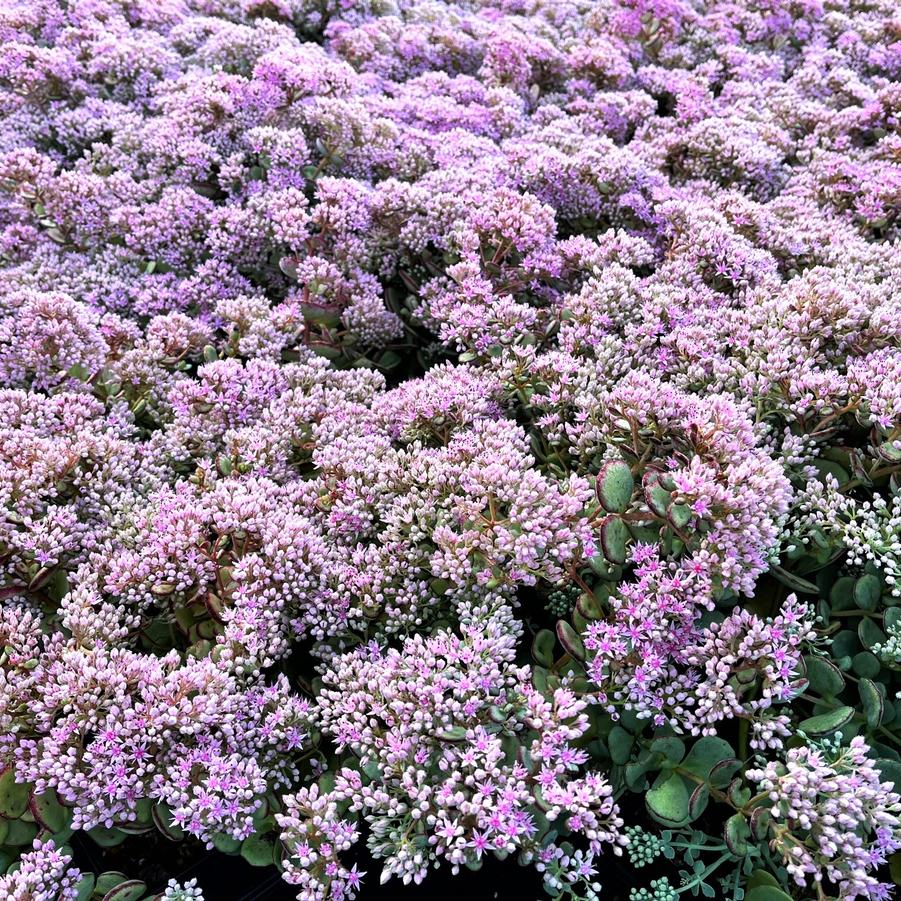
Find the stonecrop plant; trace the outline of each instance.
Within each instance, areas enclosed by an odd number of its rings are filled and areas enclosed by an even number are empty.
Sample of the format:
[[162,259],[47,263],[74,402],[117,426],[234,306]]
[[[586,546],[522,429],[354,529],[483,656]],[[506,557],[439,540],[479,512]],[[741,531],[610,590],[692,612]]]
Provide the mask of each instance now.
[[[881,901],[901,882],[901,523],[901,8],[887,0],[0,0],[0,898],[15,901],[193,901],[226,898],[219,886],[148,874],[141,847],[171,840],[186,856],[235,855],[279,873],[301,901],[363,901],[381,883],[447,885],[491,858],[530,868],[550,899],[657,901]],[[484,897],[510,897],[484,873]]]

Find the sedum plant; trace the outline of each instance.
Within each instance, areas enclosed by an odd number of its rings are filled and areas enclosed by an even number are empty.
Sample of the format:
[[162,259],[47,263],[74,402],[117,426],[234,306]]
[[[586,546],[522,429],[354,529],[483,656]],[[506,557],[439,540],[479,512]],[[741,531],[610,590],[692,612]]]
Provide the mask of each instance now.
[[189,901],[218,890],[148,868],[141,848],[172,841],[184,860],[213,852],[277,871],[301,901],[365,899],[375,883],[440,885],[492,858],[529,868],[550,899],[603,900],[614,860],[631,901],[879,901],[901,883],[901,76],[898,12],[892,0],[371,0],[3,0],[0,7],[0,896],[18,901]]

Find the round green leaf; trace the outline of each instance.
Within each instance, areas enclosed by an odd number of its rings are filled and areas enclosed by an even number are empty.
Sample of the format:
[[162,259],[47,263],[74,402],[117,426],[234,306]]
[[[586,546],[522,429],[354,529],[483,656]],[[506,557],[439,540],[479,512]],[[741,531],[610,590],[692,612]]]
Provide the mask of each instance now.
[[872,650],[873,646],[884,644],[886,640],[886,636],[876,623],[871,619],[865,617],[861,621],[858,627],[858,636],[862,645],[868,650]]
[[762,807],[756,807],[752,812],[750,820],[750,826],[753,837],[760,842],[767,836],[772,820],[772,815],[769,809]]
[[161,802],[151,808],[151,813],[152,821],[159,831],[168,839],[172,841],[181,841],[184,837],[184,831],[174,820],[170,808]]
[[748,890],[761,886],[779,886],[778,880],[769,872],[761,869],[756,869],[751,874],[748,880],[747,887]]
[[862,678],[858,686],[860,696],[869,729],[875,729],[880,725],[883,717],[884,707],[884,699],[876,684],[868,678]]
[[736,758],[730,758],[719,762],[713,766],[709,774],[708,779],[709,783],[715,788],[725,788],[732,780],[734,776],[742,766],[741,761]]
[[877,449],[878,455],[889,462],[894,463],[901,462],[901,448],[898,441],[887,441],[881,444]]
[[832,642],[831,651],[832,656],[836,659],[844,657],[853,657],[860,649],[860,643],[856,632],[849,630],[843,630],[836,635]]
[[[377,782],[382,780],[383,776],[381,769],[377,760],[371,759],[361,766],[362,771],[368,780]],[[445,738],[445,740],[451,740],[455,741],[465,739],[465,730],[461,727],[455,727],[438,733],[439,736],[455,736],[452,738]]]
[[217,833],[212,836],[212,842],[215,848],[222,853],[232,855],[237,854],[241,846],[241,841],[229,835],[221,833]]
[[84,874],[76,886],[76,892],[75,901],[88,901],[94,893],[96,881],[94,874]]
[[143,881],[131,879],[120,884],[106,893],[103,897],[103,901],[138,901],[144,897],[147,887]]
[[10,819],[17,819],[24,813],[28,806],[31,790],[29,784],[16,781],[14,767],[7,767],[0,775],[0,815]]
[[583,661],[586,659],[586,651],[583,642],[579,636],[568,622],[561,619],[556,623],[556,634],[561,644],[568,654],[576,660]]
[[547,629],[542,629],[535,635],[532,645],[532,655],[536,662],[546,667],[552,667],[554,663],[554,651],[556,644],[556,637],[554,633]]
[[836,580],[831,589],[829,595],[830,602],[835,609],[848,609],[854,602],[854,589],[856,582],[855,578],[848,576],[843,576]]
[[882,592],[881,582],[877,576],[870,574],[865,574],[856,580],[853,591],[853,595],[855,603],[861,610],[872,611],[877,608]]
[[258,835],[251,835],[241,844],[241,856],[249,863],[253,866],[268,866],[274,864],[275,845],[273,842]]
[[596,484],[596,491],[598,499],[605,510],[611,513],[623,513],[629,508],[634,488],[634,481],[629,465],[622,461],[612,461],[604,465],[597,477]]
[[692,516],[692,512],[690,506],[683,504],[679,504],[671,503],[667,510],[667,517],[671,524],[677,529],[683,529],[690,523]]
[[614,515],[609,515],[601,521],[600,532],[601,548],[606,559],[615,564],[620,564],[625,562],[627,555],[627,543],[630,537],[628,529],[622,519]]
[[31,845],[38,833],[38,825],[21,819],[12,820],[7,823],[7,834],[4,840],[5,845],[9,846],[20,847],[26,845]]
[[36,822],[49,831],[54,833],[59,832],[68,826],[71,816],[71,811],[60,803],[54,789],[50,789],[40,795],[32,794],[29,805]]
[[389,350],[382,353],[378,359],[378,366],[383,369],[388,370],[394,369],[402,363],[403,359],[398,353]]
[[583,616],[577,605],[572,611],[571,618],[573,627],[577,636],[583,633],[587,630],[589,624],[589,620]]
[[685,754],[685,746],[682,740],[674,736],[665,736],[656,739],[652,742],[650,748],[651,752],[663,755],[666,761],[674,765],[681,762]]
[[706,808],[709,801],[710,793],[710,789],[709,785],[705,783],[700,783],[690,795],[688,807],[690,819],[694,820],[701,816]]
[[748,840],[751,836],[751,830],[745,817],[737,812],[726,821],[724,829],[724,839],[730,851],[738,857],[743,857],[749,850]]
[[646,503],[648,507],[653,513],[662,518],[666,517],[667,511],[671,501],[671,493],[664,488],[659,483],[651,482],[645,487],[644,494]]
[[102,896],[106,894],[115,887],[127,881],[129,879],[125,874],[118,871],[105,871],[97,877],[95,891]]
[[808,656],[804,658],[807,669],[807,677],[811,688],[819,694],[825,696],[835,696],[843,690],[845,682],[840,670],[832,662],[820,657]]
[[611,730],[607,738],[608,748],[612,759],[615,764],[624,765],[629,761],[634,740],[632,735],[627,731],[618,725],[614,725]]
[[652,768],[648,760],[643,762],[631,762],[625,765],[625,777],[627,785],[634,791],[642,790],[646,782],[645,777],[648,772]]
[[688,770],[700,778],[707,779],[714,767],[722,761],[734,759],[734,752],[730,744],[723,739],[713,736],[706,736],[699,739],[690,749],[681,766]]
[[102,847],[113,847],[119,845],[128,837],[126,833],[114,827],[112,828],[98,826],[86,831],[92,840]]
[[[576,608],[586,620],[597,620],[603,618],[604,612],[596,587],[595,593],[591,594],[584,592],[577,601]],[[604,586],[605,591],[607,586]],[[607,593],[609,597],[609,590]]]
[[685,782],[678,773],[673,773],[647,792],[645,797],[647,809],[653,818],[664,825],[673,826],[681,826],[689,821],[689,792]]
[[852,660],[852,668],[858,676],[869,678],[875,678],[879,673],[881,669],[881,664],[877,657],[869,651],[862,651],[854,656]]
[[341,315],[340,310],[333,306],[308,303],[302,303],[301,310],[304,319],[315,324],[323,325],[331,327],[337,326],[340,322]]
[[844,706],[831,711],[805,719],[799,724],[799,728],[808,735],[815,736],[826,735],[836,731],[850,721],[854,714],[854,707]]

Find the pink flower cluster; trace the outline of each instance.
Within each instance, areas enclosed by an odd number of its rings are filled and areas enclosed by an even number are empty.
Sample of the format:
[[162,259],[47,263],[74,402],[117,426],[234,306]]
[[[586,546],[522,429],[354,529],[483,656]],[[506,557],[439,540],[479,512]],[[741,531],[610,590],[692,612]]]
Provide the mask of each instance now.
[[57,849],[51,840],[45,843],[35,842],[34,848],[22,856],[19,868],[11,874],[0,877],[0,890],[8,901],[75,901],[79,895],[77,886],[81,873],[71,865],[71,857]]
[[827,878],[840,887],[840,899],[889,897],[886,889],[868,871],[901,847],[898,829],[901,799],[873,768],[864,739],[857,737],[845,748],[815,748],[804,746],[789,750],[784,761],[770,761],[764,768],[748,772],[771,802],[773,848],[781,855],[792,878],[800,885],[818,884]]
[[72,810],[75,829],[136,821],[138,801],[148,799],[164,805],[176,826],[208,842],[216,832],[244,839],[254,831],[253,819],[267,792],[290,786],[298,774],[294,761],[309,739],[310,705],[292,692],[283,676],[270,686],[235,677],[223,657],[182,660],[175,650],[162,657],[137,653],[122,646],[128,630],[114,621],[115,610],[78,588],[66,596],[62,626],[73,635],[66,641],[61,631],[46,639],[34,614],[26,608],[6,605],[0,618],[0,636],[6,660],[0,695],[2,699],[3,755],[11,760],[18,780],[31,783],[38,794],[53,790]]
[[574,743],[588,730],[587,702],[561,687],[547,698],[530,684],[528,668],[514,665],[516,636],[506,604],[493,613],[483,607],[466,610],[460,636],[447,631],[407,639],[400,649],[383,652],[376,644],[344,656],[326,673],[318,707],[321,727],[340,751],[350,748],[357,766],[336,772],[331,790],[322,793],[315,785],[286,798],[286,813],[276,816],[293,862],[286,869],[287,881],[302,886],[301,898],[354,897],[358,880],[356,872],[343,866],[337,856],[358,839],[357,817],[368,823],[370,852],[385,861],[382,880],[394,875],[419,884],[435,862],[446,859],[454,873],[463,865],[478,864],[484,853],[520,853],[543,860],[553,851],[545,837],[556,820],[587,839],[592,857],[608,842],[619,852],[622,823],[609,781],[598,772],[577,773],[590,757]]

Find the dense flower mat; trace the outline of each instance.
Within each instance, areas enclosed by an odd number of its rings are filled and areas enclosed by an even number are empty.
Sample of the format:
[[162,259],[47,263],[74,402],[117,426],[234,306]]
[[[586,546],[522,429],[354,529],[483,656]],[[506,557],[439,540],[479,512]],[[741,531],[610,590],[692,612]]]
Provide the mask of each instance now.
[[301,899],[350,899],[380,879],[445,882],[490,854],[539,869],[550,898],[602,898],[596,872],[607,854],[650,868],[631,901],[885,898],[901,872],[901,755],[901,12],[893,0],[1,0],[0,5],[0,822],[2,899],[200,899],[203,885],[147,885],[133,873],[85,873],[71,846],[76,829],[104,848],[155,831],[279,869]]

